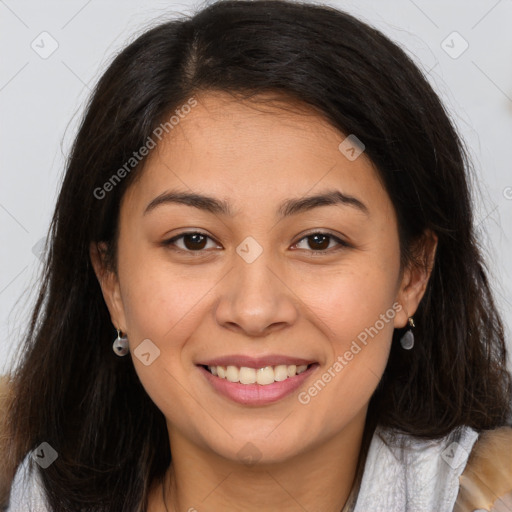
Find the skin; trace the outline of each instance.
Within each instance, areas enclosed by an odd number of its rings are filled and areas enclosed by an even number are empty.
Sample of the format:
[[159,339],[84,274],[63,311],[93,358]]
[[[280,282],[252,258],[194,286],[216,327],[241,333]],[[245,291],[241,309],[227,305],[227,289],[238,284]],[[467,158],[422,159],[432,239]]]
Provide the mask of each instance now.
[[[372,164],[364,153],[352,162],[337,148],[345,136],[314,112],[264,104],[249,104],[226,94],[208,92],[196,97],[198,104],[151,152],[142,174],[127,191],[121,203],[117,271],[106,268],[101,257],[102,245],[91,244],[91,257],[114,325],[128,335],[133,363],[145,390],[166,417],[173,461],[165,479],[168,510],[297,511],[339,512],[347,501],[354,479],[368,403],[385,369],[394,328],[403,328],[419,306],[430,272],[417,268],[400,269],[398,230],[394,208]],[[240,405],[216,393],[195,365],[200,360],[231,354],[261,355],[284,354],[317,361],[320,365],[298,391],[307,390],[342,355],[361,332],[372,325],[397,302],[401,309],[307,405],[299,403],[296,392],[275,403],[262,406]],[[368,208],[368,214],[344,204],[324,206],[279,220],[276,211],[282,200],[316,194],[327,189],[337,189],[358,198]],[[150,201],[170,189],[205,194],[229,201],[236,215],[213,214],[182,204],[162,204],[143,214]],[[248,235],[255,239],[264,251],[253,263],[247,263],[235,250]],[[146,367],[132,352],[146,338],[160,349],[160,356]],[[174,248],[190,252],[181,253],[162,242],[195,229],[207,235],[199,255],[189,239],[177,239]],[[253,465],[244,464],[237,454],[248,442],[255,446],[261,458]],[[154,483],[148,504],[151,512],[165,511],[161,487]],[[351,245],[343,247],[333,238],[311,240],[311,234],[326,231]],[[424,258],[434,257],[435,238]]]

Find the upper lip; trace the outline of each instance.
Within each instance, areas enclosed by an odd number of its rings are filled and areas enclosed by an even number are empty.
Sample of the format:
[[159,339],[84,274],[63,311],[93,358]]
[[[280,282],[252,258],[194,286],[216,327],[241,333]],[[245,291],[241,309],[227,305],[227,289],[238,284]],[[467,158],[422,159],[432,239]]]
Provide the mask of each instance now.
[[202,361],[197,363],[197,365],[212,366],[228,366],[247,367],[257,369],[269,366],[286,365],[308,365],[316,361],[285,355],[269,355],[254,357],[238,354],[223,356]]

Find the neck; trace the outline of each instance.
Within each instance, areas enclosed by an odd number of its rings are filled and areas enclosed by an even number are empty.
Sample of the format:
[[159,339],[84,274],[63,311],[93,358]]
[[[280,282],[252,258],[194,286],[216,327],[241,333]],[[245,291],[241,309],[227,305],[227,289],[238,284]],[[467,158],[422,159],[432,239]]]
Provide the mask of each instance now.
[[169,430],[172,450],[172,463],[166,475],[164,486],[166,505],[160,496],[161,506],[149,509],[155,512],[166,512],[214,510],[229,510],[235,512],[254,512],[264,510],[278,510],[288,512],[303,510],[329,512],[340,512],[346,504],[353,487],[363,437],[366,408],[341,431],[315,446],[283,462],[245,464],[238,461],[229,460],[202,448],[177,431]]

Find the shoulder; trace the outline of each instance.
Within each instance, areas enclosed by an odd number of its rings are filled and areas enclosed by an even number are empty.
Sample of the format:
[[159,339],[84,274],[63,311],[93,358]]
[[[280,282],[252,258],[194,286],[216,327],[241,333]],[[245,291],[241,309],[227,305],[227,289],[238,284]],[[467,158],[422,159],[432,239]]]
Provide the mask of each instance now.
[[459,480],[474,445],[478,438],[478,432],[467,426],[461,426],[454,429],[444,437],[433,439],[422,438],[388,428],[378,427],[375,431],[370,445],[354,512],[401,510],[405,512],[452,512],[459,488]]
[[45,496],[37,468],[30,454],[28,454],[17,469],[10,491],[9,504],[6,512],[51,512],[47,505]]
[[459,512],[471,511],[478,509],[498,512],[502,510],[512,510],[512,427],[507,426],[481,432],[478,439],[473,448],[464,471],[460,478],[460,487],[454,511]]

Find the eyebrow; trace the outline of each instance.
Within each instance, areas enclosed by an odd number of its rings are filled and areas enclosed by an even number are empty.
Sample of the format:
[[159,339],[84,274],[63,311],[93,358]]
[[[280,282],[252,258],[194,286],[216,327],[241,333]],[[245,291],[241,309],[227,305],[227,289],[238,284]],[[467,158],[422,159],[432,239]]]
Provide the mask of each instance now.
[[[281,218],[287,217],[308,211],[321,206],[338,205],[342,205],[352,207],[369,216],[369,209],[363,202],[353,196],[345,194],[337,190],[327,190],[319,194],[298,198],[288,199],[281,203],[277,211],[277,215]],[[232,217],[236,215],[229,202],[212,197],[195,193],[182,192],[178,191],[167,191],[153,199],[147,206],[144,212],[145,215],[159,206],[166,204],[182,204],[215,214],[218,214]]]

